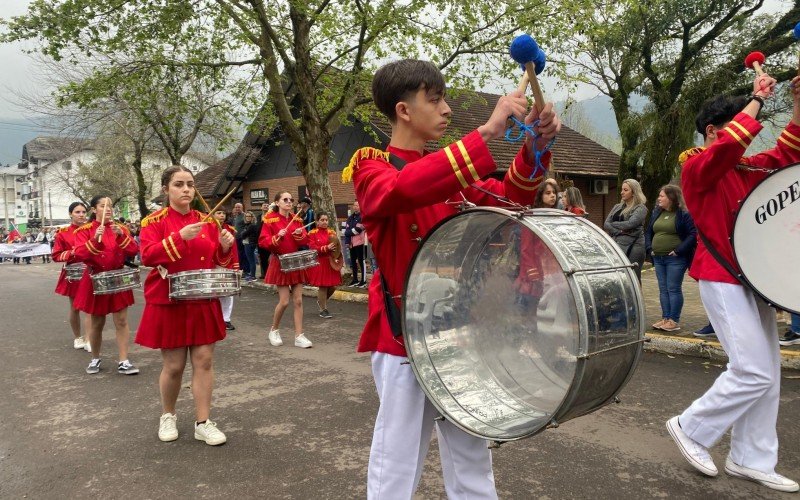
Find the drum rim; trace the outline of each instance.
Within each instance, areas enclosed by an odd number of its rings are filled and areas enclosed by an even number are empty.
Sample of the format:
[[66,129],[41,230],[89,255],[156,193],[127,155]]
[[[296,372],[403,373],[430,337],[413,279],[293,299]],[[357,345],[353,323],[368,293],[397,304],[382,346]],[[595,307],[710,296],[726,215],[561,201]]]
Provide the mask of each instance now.
[[191,274],[200,273],[210,273],[215,272],[227,274],[228,273],[241,275],[242,271],[241,270],[222,268],[212,268],[208,269],[202,269],[179,271],[181,272],[167,274],[167,278],[179,277],[186,276]]
[[800,167],[800,162],[782,167],[771,173],[758,182],[750,191],[739,203],[732,231],[729,237],[735,264],[739,267],[739,276],[747,285],[747,286],[771,307],[776,307],[794,314],[800,314],[800,310],[796,310],[778,303],[768,297],[756,287],[746,275],[736,252],[736,230],[743,207],[757,189],[770,178],[787,170],[793,167]]
[[[531,227],[523,223],[526,214],[530,215],[535,211],[539,213],[582,219],[582,224],[589,224],[598,229],[593,232],[601,235],[608,243],[610,248],[626,261],[630,261],[616,243],[605,231],[583,217],[559,209],[527,209],[523,211],[513,211],[498,207],[481,206],[467,209],[448,216],[431,227],[425,236],[421,238],[413,254],[405,276],[401,298],[401,325],[404,347],[416,380],[426,397],[443,417],[454,425],[468,434],[483,439],[487,439],[499,442],[511,442],[531,437],[549,429],[549,423],[531,432],[508,438],[495,438],[480,434],[450,418],[450,414],[445,410],[437,399],[431,396],[425,384],[420,383],[421,376],[414,362],[413,350],[405,333],[407,288],[416,261],[425,244],[439,228],[453,219],[467,213],[489,212],[517,219],[520,224],[533,231]],[[571,407],[567,404],[574,400],[583,378],[578,379],[575,375],[584,371],[588,361],[578,356],[573,377],[559,404],[552,413],[550,423],[558,422],[558,418],[568,413]],[[643,356],[644,318],[640,318],[638,338],[640,342],[625,379],[603,403],[597,406],[596,410],[612,402],[627,385],[638,367]],[[631,267],[626,270],[635,291],[634,298],[638,303],[639,310],[644,314],[645,308],[641,288]],[[574,276],[565,276],[574,298],[577,285]],[[560,251],[554,251],[548,245],[548,248],[558,260],[564,271],[562,263],[565,259]],[[585,317],[579,314],[582,332],[588,330],[588,323]],[[579,340],[588,340],[588,335],[580,335],[585,338]]]

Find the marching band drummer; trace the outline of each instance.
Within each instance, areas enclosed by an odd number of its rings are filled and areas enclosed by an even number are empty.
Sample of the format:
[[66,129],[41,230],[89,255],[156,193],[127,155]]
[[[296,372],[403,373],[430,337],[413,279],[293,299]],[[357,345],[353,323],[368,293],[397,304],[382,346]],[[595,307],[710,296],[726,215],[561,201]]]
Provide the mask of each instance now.
[[220,266],[235,269],[239,267],[233,234],[224,228],[220,231],[216,221],[206,221],[206,215],[190,208],[196,194],[193,175],[187,167],[176,165],[165,170],[161,179],[162,189],[168,201],[168,207],[147,216],[141,222],[141,257],[143,265],[155,267],[146,278],[144,294],[146,303],[135,341],[142,346],[161,350],[162,366],[159,383],[163,413],[160,418],[158,436],[161,441],[168,442],[178,439],[176,405],[187,357],[191,360],[192,370],[191,390],[194,398],[196,418],[193,437],[210,445],[220,445],[226,442],[226,437],[209,418],[213,385],[213,358],[215,343],[225,338],[226,332],[219,300],[215,298],[174,301],[169,298],[169,281],[167,275],[184,271],[210,269]]
[[[753,83],[753,96],[749,99],[718,96],[704,103],[695,121],[697,130],[704,138],[704,146],[686,151],[680,155],[685,203],[695,222],[699,242],[689,275],[698,280],[701,299],[719,340],[729,359],[727,367],[706,393],[692,403],[681,415],[671,418],[666,424],[670,434],[689,463],[705,475],[716,476],[719,472],[708,450],[731,428],[730,451],[725,462],[725,471],[730,475],[751,480],[776,490],[790,492],[800,490],[798,483],[775,472],[778,456],[777,418],[779,406],[781,369],[775,311],[732,273],[738,273],[730,240],[739,204],[771,170],[800,162],[800,75],[792,80],[793,114],[790,122],[778,138],[776,147],[750,157],[742,157],[762,127],[757,118],[765,98],[772,95],[777,81],[767,74],[757,75]],[[760,259],[761,255],[750,255],[745,257]]]
[[131,236],[126,226],[113,221],[113,202],[108,196],[96,195],[90,201],[91,221],[75,230],[75,244],[74,251],[76,260],[86,263],[87,269],[80,281],[74,304],[75,308],[91,315],[88,337],[92,354],[92,359],[86,369],[87,374],[95,374],[100,371],[102,334],[106,321],[106,315],[112,314],[116,332],[116,339],[119,356],[117,372],[128,376],[138,374],[139,370],[128,360],[128,346],[130,335],[126,309],[134,303],[133,292],[129,290],[95,296],[93,283],[90,275],[123,268],[126,258],[135,256],[138,252],[138,245]]
[[[327,319],[333,317],[327,309],[327,302],[341,283],[341,276],[340,269],[334,269],[331,261],[333,257],[332,252],[338,245],[338,235],[334,229],[329,228],[329,216],[324,212],[317,212],[316,227],[310,231],[308,236],[310,249],[317,251],[319,258],[319,264],[309,269],[307,273],[308,281],[310,285],[318,287],[318,304],[320,308],[319,316]],[[340,252],[338,258],[340,262],[343,257]]]
[[[234,302],[234,298],[231,294],[231,296],[220,297],[219,299],[222,309],[223,318],[226,329],[230,331],[235,330],[235,326],[232,324],[231,319]],[[214,214],[214,218],[219,221],[219,225],[230,233],[235,236],[236,232],[235,228],[226,222],[227,218],[226,211],[221,209],[216,211]]]
[[307,244],[308,236],[303,226],[303,220],[297,215],[292,213],[293,199],[289,192],[280,192],[275,197],[276,210],[265,213],[258,246],[270,249],[271,254],[265,280],[265,283],[275,285],[278,291],[279,301],[275,308],[272,324],[268,337],[272,346],[279,346],[283,344],[279,331],[281,319],[291,300],[294,313],[295,338],[294,345],[301,348],[310,348],[314,344],[303,334],[303,312],[302,287],[306,279],[306,274],[303,269],[289,272],[282,272],[278,256],[298,251],[300,247]]
[[[395,317],[399,310],[397,298],[401,292],[408,268],[419,241],[439,222],[457,211],[447,200],[461,202],[463,198],[480,205],[501,205],[492,193],[529,205],[543,176],[534,170],[533,139],[529,134],[502,181],[492,179],[482,180],[497,168],[486,143],[503,136],[510,115],[530,125],[539,118],[537,129],[542,135],[535,146],[541,150],[560,130],[560,121],[548,102],[540,114],[535,108],[525,117],[528,102],[520,90],[499,98],[490,119],[477,129],[435,153],[425,151],[425,142],[440,139],[446,131],[452,111],[445,101],[445,81],[439,69],[430,62],[408,59],[387,64],[376,72],[372,85],[373,102],[392,124],[392,135],[386,152],[366,147],[356,152],[341,178],[346,181],[351,175],[363,217],[362,221],[373,244],[379,270],[369,287],[368,318],[358,345],[358,352],[371,352],[372,370],[380,402],[375,424],[368,469],[367,497],[409,499],[413,497],[420,479],[434,424],[437,428],[446,493],[449,498],[496,498],[491,456],[485,440],[471,436],[448,421],[434,422],[437,412],[418,384],[407,359],[399,324],[390,324],[387,306]],[[542,154],[542,167],[549,167],[550,152]]]
[[[52,259],[56,262],[62,262],[66,265],[77,263],[74,252],[75,240],[74,231],[86,222],[86,206],[81,202],[74,202],[69,205],[68,213],[72,222],[69,226],[59,229],[56,234],[52,250]],[[64,266],[59,276],[55,290],[57,294],[68,297],[70,306],[68,320],[74,336],[73,349],[81,349],[90,350],[89,344],[81,334],[80,313],[74,306],[74,301],[80,281],[71,282],[67,280],[66,270]],[[88,319],[85,330],[87,336],[91,324]]]

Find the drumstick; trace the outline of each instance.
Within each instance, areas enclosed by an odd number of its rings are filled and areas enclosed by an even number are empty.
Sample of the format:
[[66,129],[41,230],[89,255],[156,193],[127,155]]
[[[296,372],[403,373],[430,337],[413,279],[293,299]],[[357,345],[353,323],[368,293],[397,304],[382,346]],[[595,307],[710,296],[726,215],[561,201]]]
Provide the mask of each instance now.
[[[288,228],[293,222],[297,221],[301,221],[303,219],[299,219],[298,216],[301,210],[298,206],[297,212],[295,213],[285,229],[286,229],[288,233]],[[278,240],[282,237],[278,236]]]
[[211,215],[215,212],[233,195],[236,190],[238,190],[238,186],[232,189],[210,212],[207,216],[203,218],[202,222],[206,222],[211,216]]
[[[100,226],[104,226],[106,212],[105,208],[105,204],[101,215],[101,217]],[[102,235],[101,233],[98,237],[98,242],[102,244]],[[102,201],[108,200],[110,199],[106,198]]]
[[212,212],[210,212],[210,210],[209,206],[199,191],[199,190],[196,189],[195,191],[198,198],[202,204],[208,212],[208,215],[211,215],[213,219],[217,224],[220,230],[222,229],[222,223],[214,217]]

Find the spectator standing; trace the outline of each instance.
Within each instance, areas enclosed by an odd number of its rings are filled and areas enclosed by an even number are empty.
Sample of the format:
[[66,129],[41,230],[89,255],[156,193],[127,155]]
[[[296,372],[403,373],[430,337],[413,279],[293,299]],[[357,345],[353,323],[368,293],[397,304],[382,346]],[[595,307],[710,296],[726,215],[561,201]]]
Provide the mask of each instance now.
[[800,314],[791,313],[791,324],[789,329],[785,333],[779,340],[779,344],[783,346],[788,346],[798,344],[800,343]]
[[[345,231],[345,238],[349,248],[351,260],[352,275],[352,279],[349,286],[366,287],[366,281],[365,250],[366,236],[365,231],[362,221],[359,202],[355,201],[352,206],[352,211],[346,222]],[[361,278],[359,281],[359,272]]]
[[658,283],[662,319],[651,326],[656,329],[667,331],[677,331],[681,329],[679,323],[684,300],[682,292],[682,284],[685,273],[692,261],[697,242],[695,225],[685,206],[681,188],[674,185],[665,185],[660,191],[645,236],[646,255],[652,259]]
[[246,281],[255,281],[255,275],[256,265],[255,261],[256,251],[258,244],[259,233],[257,233],[258,226],[255,222],[255,217],[253,213],[249,211],[244,214],[244,221],[241,226],[241,230],[236,229],[236,240],[242,243],[244,249],[243,253],[246,259],[246,265],[243,265],[246,269],[244,273]]
[[[242,203],[235,203],[232,213],[232,224],[236,231],[237,235],[241,235],[244,228],[245,216]],[[244,245],[241,239],[236,239],[237,253],[239,262],[244,275],[248,277],[251,273],[249,267],[249,260],[246,258]]]
[[[269,249],[258,244],[258,255],[260,270],[260,274],[259,279],[265,279],[270,255]],[[271,205],[264,201],[261,205],[261,213],[256,223],[257,227],[257,234],[260,236],[264,221],[264,219],[270,211]]]
[[621,202],[612,208],[604,224],[605,230],[615,241],[632,263],[636,265],[634,269],[637,279],[641,284],[641,269],[645,259],[644,223],[647,215],[646,200],[638,181],[631,179],[625,179],[620,188]]
[[299,203],[300,214],[303,219],[303,222],[306,229],[308,231],[315,228],[316,219],[314,211],[312,208],[312,200],[308,197],[302,197]]
[[577,215],[585,215],[586,211],[580,190],[576,187],[572,186],[566,189],[563,196],[564,206],[564,210],[568,211]]

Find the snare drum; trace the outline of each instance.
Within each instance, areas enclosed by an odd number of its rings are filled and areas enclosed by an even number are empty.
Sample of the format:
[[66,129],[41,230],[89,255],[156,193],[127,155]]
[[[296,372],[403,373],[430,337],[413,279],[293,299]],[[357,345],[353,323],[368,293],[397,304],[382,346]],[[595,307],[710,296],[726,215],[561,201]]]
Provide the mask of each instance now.
[[800,269],[796,262],[796,253],[800,245],[800,163],[776,171],[761,181],[747,196],[741,204],[736,220],[731,241],[736,261],[746,281],[765,301],[784,310],[800,314]]
[[313,250],[303,250],[278,256],[280,263],[281,271],[285,272],[289,272],[301,270],[313,267],[318,265],[317,252]]
[[85,263],[79,262],[81,263],[75,263],[64,266],[66,278],[67,281],[72,283],[80,281],[84,274],[86,267]]
[[169,283],[169,298],[175,300],[207,299],[230,296],[239,294],[241,290],[241,270],[221,269],[205,269],[185,271],[168,275]]
[[403,307],[403,332],[408,357],[421,388],[443,416],[468,433],[488,440],[507,441],[532,436],[548,427],[595,410],[612,401],[629,380],[641,356],[644,337],[644,307],[640,288],[630,261],[606,233],[586,219],[557,210],[539,209],[517,213],[495,208],[478,208],[459,213],[439,223],[422,242],[414,257],[406,283]]
[[138,269],[120,269],[97,273],[91,275],[94,293],[94,295],[103,295],[112,294],[129,290],[140,287],[140,274]]

